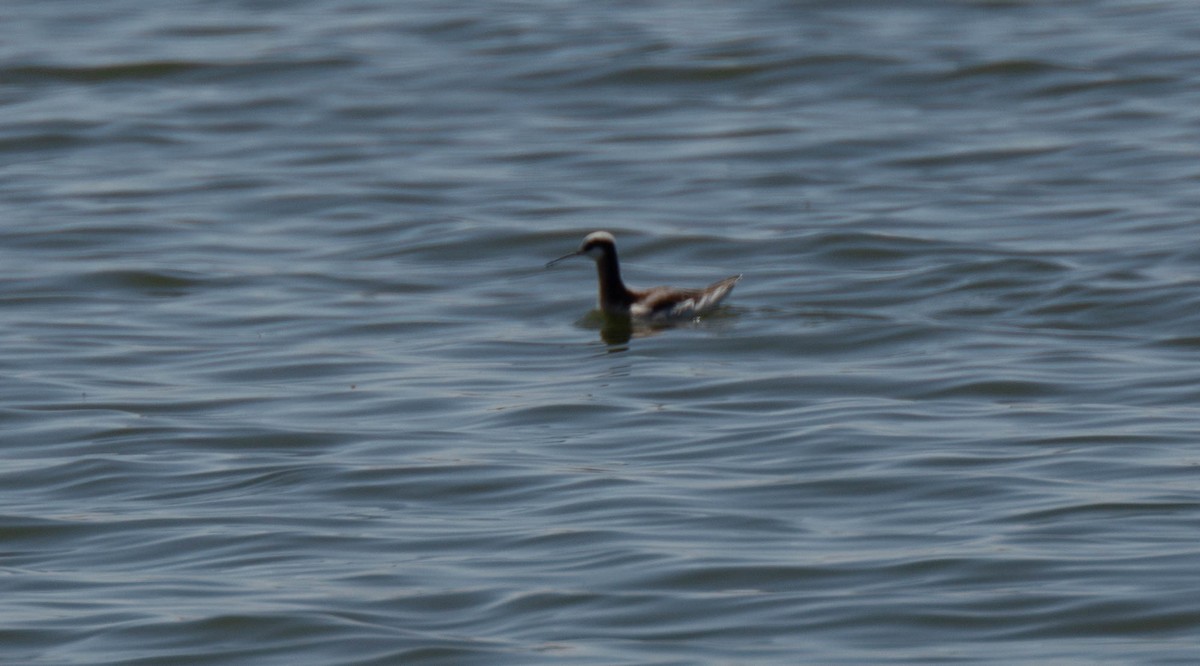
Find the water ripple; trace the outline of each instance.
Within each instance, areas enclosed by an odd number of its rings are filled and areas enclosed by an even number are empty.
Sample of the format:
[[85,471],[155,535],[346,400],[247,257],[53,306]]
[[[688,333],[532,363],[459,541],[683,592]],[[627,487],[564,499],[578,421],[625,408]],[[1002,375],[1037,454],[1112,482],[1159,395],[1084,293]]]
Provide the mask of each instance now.
[[[0,661],[16,663],[625,664],[864,663],[1189,663],[1194,660],[1198,398],[1194,130],[1194,9],[1182,2],[1099,2],[1088,12],[1046,3],[581,3],[470,5],[305,0],[279,13],[263,3],[160,9],[117,0],[64,13],[52,2],[5,3],[0,128],[0,412]],[[747,277],[720,315],[614,342],[594,312],[596,272],[586,261],[549,272],[540,267],[600,227],[617,233],[630,283],[692,285],[740,271]]]

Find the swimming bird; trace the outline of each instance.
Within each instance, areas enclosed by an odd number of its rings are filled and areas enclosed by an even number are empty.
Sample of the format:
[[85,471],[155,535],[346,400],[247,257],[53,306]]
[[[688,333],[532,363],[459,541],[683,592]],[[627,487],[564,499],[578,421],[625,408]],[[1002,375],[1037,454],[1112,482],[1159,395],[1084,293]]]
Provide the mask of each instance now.
[[694,318],[711,311],[727,297],[742,275],[731,276],[699,289],[685,289],[660,286],[642,290],[630,289],[623,283],[613,234],[605,231],[596,231],[587,235],[578,250],[547,263],[546,268],[574,256],[586,256],[592,258],[597,266],[599,285],[598,308],[608,316],[642,321],[657,322],[678,321]]

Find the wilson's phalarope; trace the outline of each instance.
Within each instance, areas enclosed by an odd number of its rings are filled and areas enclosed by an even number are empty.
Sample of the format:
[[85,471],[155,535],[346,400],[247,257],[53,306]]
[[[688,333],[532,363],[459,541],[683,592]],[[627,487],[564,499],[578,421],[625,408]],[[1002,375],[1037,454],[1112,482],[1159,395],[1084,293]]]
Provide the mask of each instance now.
[[731,276],[700,289],[684,289],[661,286],[642,290],[631,290],[622,282],[614,237],[606,231],[595,231],[586,237],[578,250],[547,263],[546,268],[574,256],[588,256],[596,262],[599,281],[599,307],[606,315],[637,320],[654,321],[686,320],[708,313],[729,294],[742,275]]

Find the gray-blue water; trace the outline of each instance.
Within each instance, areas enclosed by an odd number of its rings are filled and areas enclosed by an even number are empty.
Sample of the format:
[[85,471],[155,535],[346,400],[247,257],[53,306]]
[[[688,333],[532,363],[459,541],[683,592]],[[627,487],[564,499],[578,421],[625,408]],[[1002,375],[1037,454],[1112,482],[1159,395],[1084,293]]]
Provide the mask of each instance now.
[[[864,2],[581,2],[189,2],[8,0],[0,11],[0,470],[0,664],[422,664],[1191,664],[1200,650],[1200,6],[1187,0]],[[697,323],[622,339],[594,319],[595,271],[587,260],[541,268],[598,228],[616,233],[631,284],[698,286],[732,273],[746,273],[726,309]]]

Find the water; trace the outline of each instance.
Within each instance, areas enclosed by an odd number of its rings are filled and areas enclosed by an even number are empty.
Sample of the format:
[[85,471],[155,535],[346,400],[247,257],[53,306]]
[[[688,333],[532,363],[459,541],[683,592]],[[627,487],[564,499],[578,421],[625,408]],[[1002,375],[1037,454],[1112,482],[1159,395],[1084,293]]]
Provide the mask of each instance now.
[[[5,2],[0,64],[0,662],[18,664],[302,664],[1193,663],[1200,640],[1200,481],[1200,250],[1196,244],[1199,9],[1187,2],[846,2],[640,3],[114,2]],[[633,285],[698,285],[735,272],[747,274],[724,311],[695,325],[615,340],[590,318],[596,279],[587,261],[541,269],[597,228],[615,232]]]

